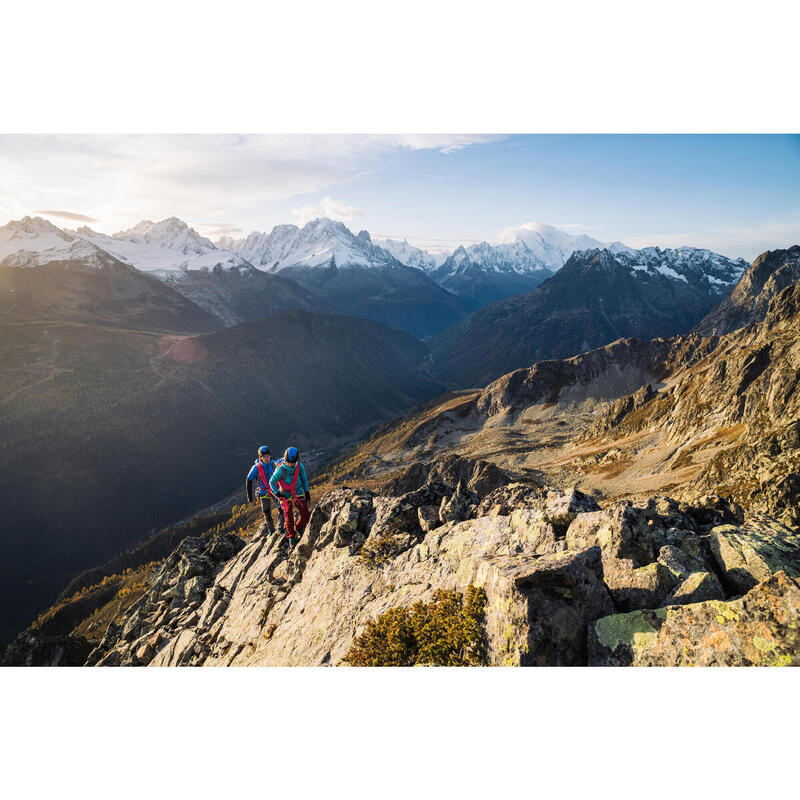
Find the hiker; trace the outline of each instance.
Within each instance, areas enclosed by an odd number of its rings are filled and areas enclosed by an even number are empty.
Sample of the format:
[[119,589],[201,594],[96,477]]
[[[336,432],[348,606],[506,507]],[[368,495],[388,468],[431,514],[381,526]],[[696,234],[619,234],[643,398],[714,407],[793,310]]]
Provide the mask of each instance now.
[[[285,521],[286,531],[286,544],[290,550],[301,536],[309,520],[310,514],[308,503],[310,503],[310,492],[305,469],[299,458],[299,450],[295,447],[289,447],[285,452],[283,459],[277,462],[269,484],[271,490],[279,499]],[[299,519],[295,521],[295,508],[299,515]]]
[[248,503],[253,502],[253,482],[257,482],[256,496],[260,501],[261,507],[269,533],[274,533],[274,527],[271,516],[272,498],[275,499],[279,533],[284,533],[284,522],[278,500],[270,489],[270,481],[275,470],[275,466],[271,459],[270,446],[260,446],[257,452],[257,458],[246,479],[246,490]]

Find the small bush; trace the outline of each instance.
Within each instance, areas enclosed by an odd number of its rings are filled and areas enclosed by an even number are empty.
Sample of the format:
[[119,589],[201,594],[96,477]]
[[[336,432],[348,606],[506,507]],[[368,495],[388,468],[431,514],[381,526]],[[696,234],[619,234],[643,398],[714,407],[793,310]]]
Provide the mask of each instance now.
[[483,588],[469,585],[465,599],[462,594],[454,591],[437,590],[429,603],[418,602],[409,607],[395,607],[369,622],[366,629],[355,641],[342,662],[354,666],[407,666],[422,665],[445,666],[476,666],[485,664],[486,656],[483,634],[484,612],[487,600]]

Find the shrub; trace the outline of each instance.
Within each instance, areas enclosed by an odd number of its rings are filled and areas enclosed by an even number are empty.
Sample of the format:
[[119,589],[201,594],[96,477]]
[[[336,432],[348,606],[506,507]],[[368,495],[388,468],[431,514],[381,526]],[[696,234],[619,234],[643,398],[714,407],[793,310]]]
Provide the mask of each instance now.
[[407,666],[422,665],[445,666],[477,666],[487,663],[483,634],[484,612],[487,600],[483,588],[470,585],[464,598],[462,594],[454,591],[437,590],[429,603],[418,602],[409,607],[394,607],[368,623],[365,631],[356,639],[342,662],[354,666]]

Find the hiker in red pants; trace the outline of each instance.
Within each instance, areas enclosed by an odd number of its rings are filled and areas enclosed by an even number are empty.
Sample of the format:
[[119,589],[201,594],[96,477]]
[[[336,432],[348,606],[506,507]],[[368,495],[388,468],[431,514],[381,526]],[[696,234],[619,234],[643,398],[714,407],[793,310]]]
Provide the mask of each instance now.
[[[290,550],[294,547],[301,536],[309,520],[310,514],[308,505],[310,501],[310,492],[305,469],[299,458],[299,450],[295,447],[288,447],[285,452],[283,459],[278,461],[269,482],[270,488],[279,499],[285,520],[286,530],[285,546]],[[298,520],[295,519],[295,510],[298,514]]]

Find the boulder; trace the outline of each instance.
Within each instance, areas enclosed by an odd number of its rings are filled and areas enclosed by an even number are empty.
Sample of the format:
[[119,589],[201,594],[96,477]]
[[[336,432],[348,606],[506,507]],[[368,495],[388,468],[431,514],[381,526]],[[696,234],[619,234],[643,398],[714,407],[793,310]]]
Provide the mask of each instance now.
[[587,659],[587,633],[589,624],[609,611],[613,606],[603,583],[600,548],[592,547],[578,552],[567,552],[545,556],[527,563],[512,557],[495,560],[495,568],[512,581],[525,600],[528,625],[524,627],[525,641],[519,644],[518,665],[547,666],[568,666],[585,664]]
[[496,489],[485,496],[481,501],[477,510],[477,516],[508,516],[517,508],[537,507],[537,502],[547,495],[547,489],[538,484],[526,483],[512,483]]
[[578,549],[596,545],[601,548],[604,560],[610,558],[631,560],[633,568],[652,563],[655,559],[653,520],[648,518],[641,510],[628,505],[619,505],[608,509],[578,514],[570,524],[566,533],[566,541],[568,549]]
[[743,593],[779,570],[785,570],[790,577],[800,577],[800,535],[773,519],[764,515],[753,515],[742,525],[723,525],[712,528],[710,535],[710,547],[725,581],[732,592]]
[[726,600],[726,595],[717,577],[711,572],[693,572],[684,580],[667,600],[665,605],[683,605],[701,602],[709,600]]
[[676,578],[682,581],[686,579],[693,573],[702,572],[706,569],[704,561],[700,556],[693,553],[689,547],[671,544],[662,546],[659,552],[658,562],[671,571]]
[[482,497],[509,482],[509,477],[505,472],[490,462],[457,456],[451,454],[427,463],[417,462],[408,467],[403,473],[387,483],[382,492],[389,495],[401,495],[421,488],[425,483],[446,483],[452,491],[461,482],[466,488]]
[[695,498],[689,505],[688,511],[699,526],[713,526],[725,524],[742,524],[744,520],[744,511],[733,499],[722,497],[716,494],[706,494]]
[[656,562],[637,568],[631,559],[603,558],[604,580],[617,611],[628,611],[636,609],[659,608],[676,587],[679,579],[663,564]]
[[800,665],[800,584],[781,571],[754,587],[744,597],[728,602],[713,600],[687,605],[675,605],[655,610],[641,610],[597,619],[589,628],[589,665],[627,666],[743,666]]

